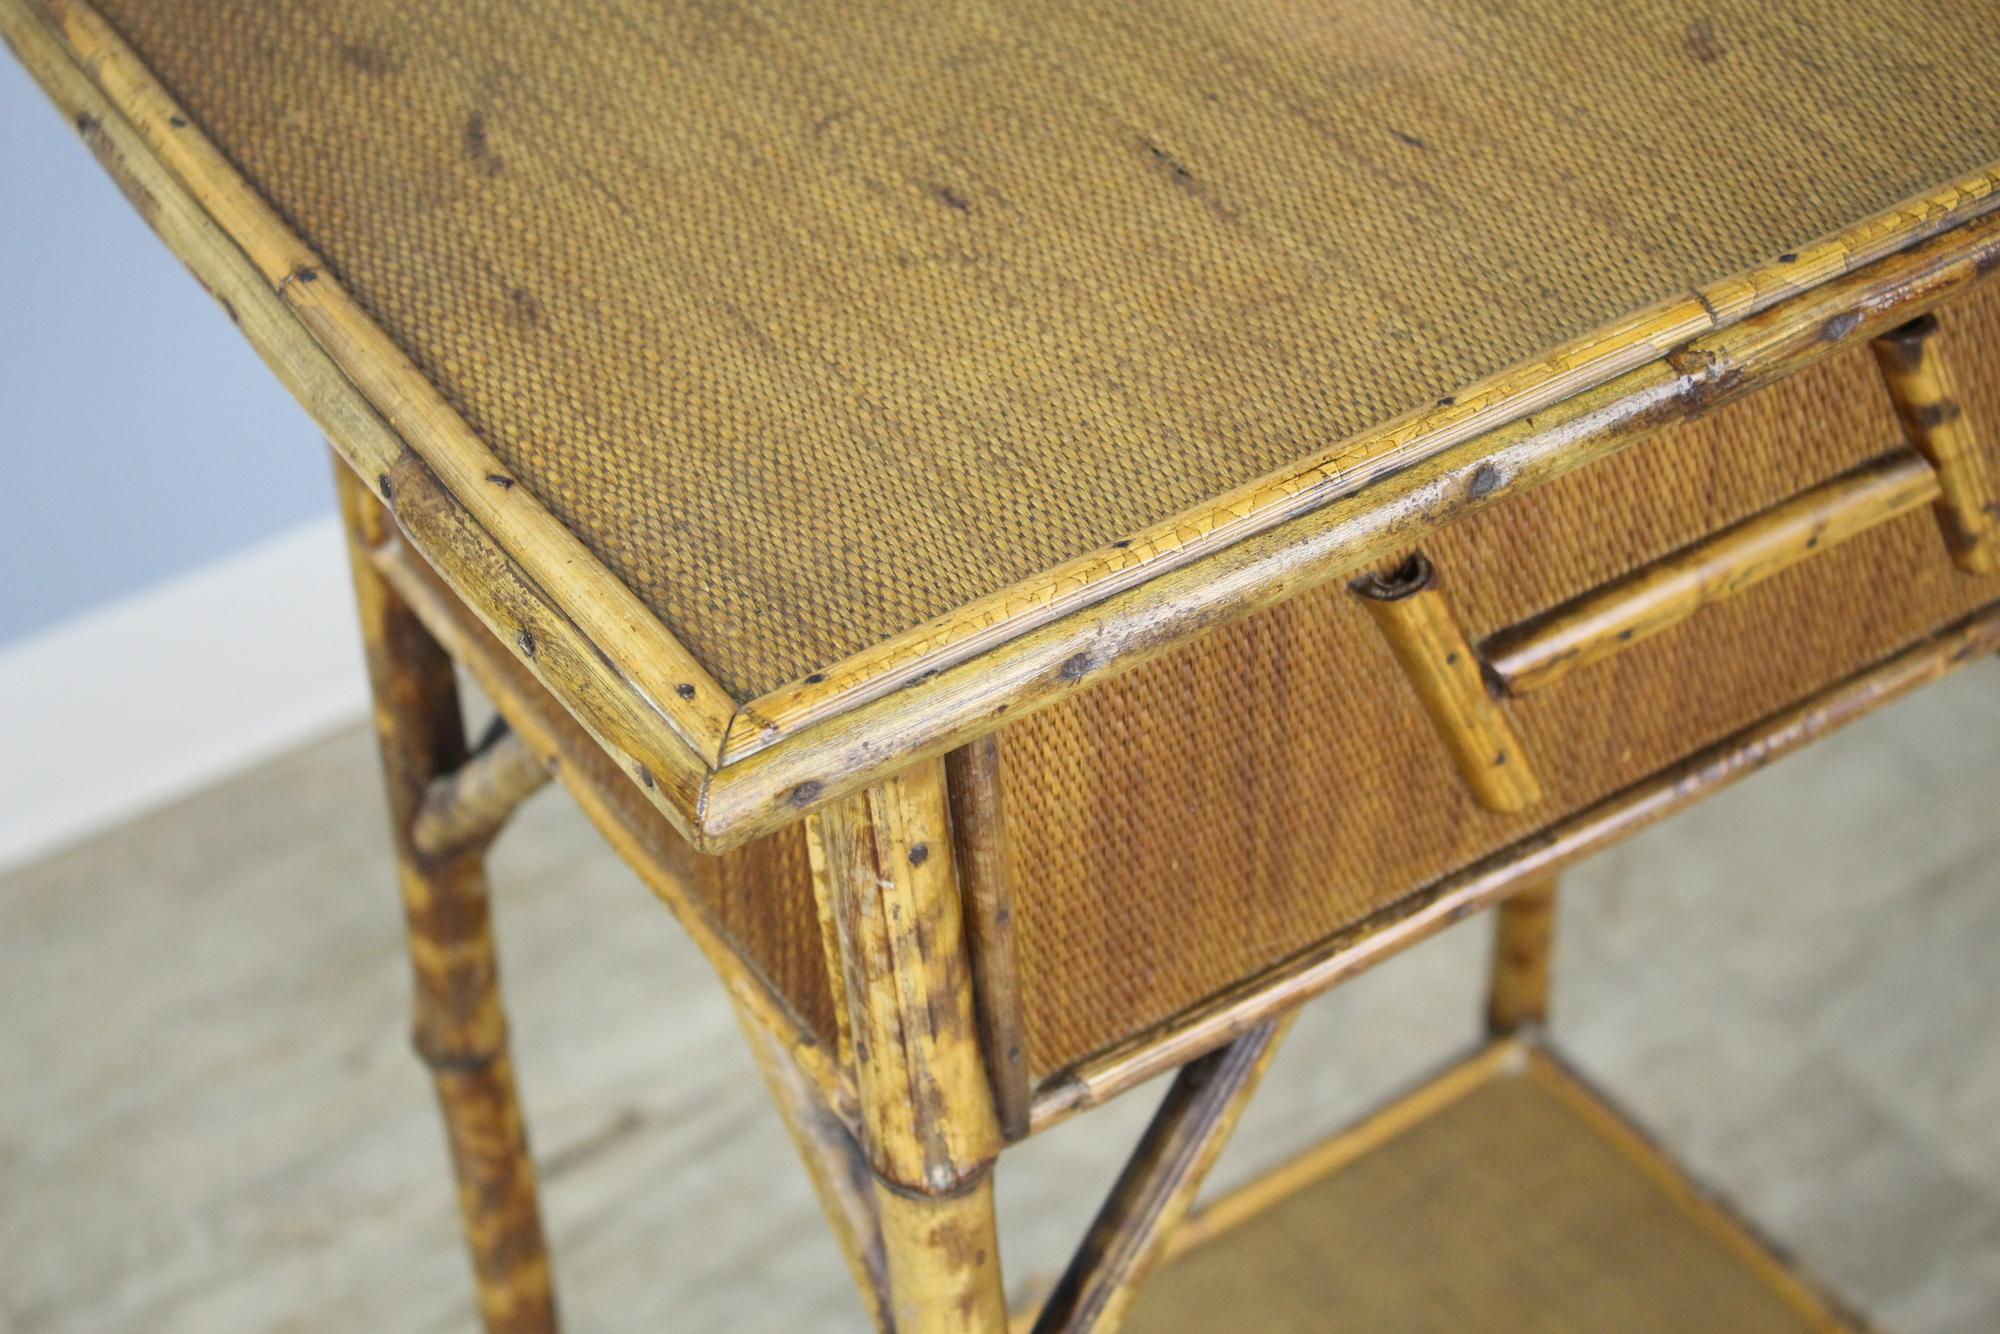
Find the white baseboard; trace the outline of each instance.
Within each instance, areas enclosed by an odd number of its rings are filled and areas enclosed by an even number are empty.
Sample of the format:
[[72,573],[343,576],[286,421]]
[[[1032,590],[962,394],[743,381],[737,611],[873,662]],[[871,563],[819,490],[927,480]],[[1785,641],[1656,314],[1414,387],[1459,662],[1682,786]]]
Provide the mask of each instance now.
[[367,692],[344,543],[337,521],[330,518],[287,531],[254,547],[0,650],[0,869],[35,859],[365,715]]

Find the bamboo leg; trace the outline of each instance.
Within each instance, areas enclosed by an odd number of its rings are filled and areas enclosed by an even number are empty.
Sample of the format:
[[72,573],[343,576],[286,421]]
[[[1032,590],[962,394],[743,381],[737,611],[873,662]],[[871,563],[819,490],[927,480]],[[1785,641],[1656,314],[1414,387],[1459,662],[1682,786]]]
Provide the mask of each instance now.
[[888,1274],[872,1172],[845,1125],[825,1107],[815,1084],[797,1065],[781,1041],[763,1022],[739,1005],[736,1014],[783,1120],[794,1141],[841,1250],[876,1323],[887,1328]]
[[990,1172],[1002,1140],[979,1042],[942,763],[931,759],[815,815],[852,1033],[865,1146],[873,1172],[889,1279],[891,1323],[898,1334],[1005,1330],[1006,1315]]
[[953,1196],[911,1195],[880,1179],[876,1191],[888,1267],[892,1310],[888,1328],[898,1334],[962,1331],[997,1334],[1007,1329],[1007,1314],[1001,1278],[993,1183],[990,1172]]
[[1503,707],[1488,689],[1479,658],[1438,586],[1437,570],[1419,553],[1388,577],[1367,575],[1352,584],[1406,673],[1435,729],[1479,802],[1490,810],[1503,813],[1524,810],[1540,800],[1542,791]]
[[1035,1321],[1034,1334],[1107,1334],[1119,1326],[1138,1288],[1193,1205],[1201,1185],[1228,1140],[1297,1011],[1259,1025],[1234,1042],[1183,1067],[1058,1284]]
[[1887,388],[1910,441],[1935,469],[1942,494],[1934,506],[1943,535],[1956,563],[1967,572],[1990,573],[2000,570],[2000,487],[1973,422],[1965,414],[1951,365],[1941,346],[1940,323],[1935,314],[1926,314],[1874,340],[1873,348]]
[[338,460],[335,467],[375,705],[374,716],[386,779],[414,977],[413,1044],[430,1069],[444,1117],[460,1196],[461,1219],[473,1261],[482,1316],[488,1331],[522,1334],[556,1328],[551,1276],[538,1211],[535,1177],[516,1095],[499,992],[482,855],[477,847],[438,857],[424,857],[410,840],[429,783],[465,762],[466,747],[450,659],[382,579],[367,553],[386,536],[387,521],[378,504]]
[[1556,881],[1550,878],[1523,888],[1501,903],[1495,911],[1496,926],[1487,1012],[1488,1031],[1496,1038],[1541,1030],[1548,1021],[1551,987]]
[[813,882],[815,907],[827,977],[834,993],[835,1032],[833,1046],[834,1063],[840,1078],[853,1088],[857,1078],[853,1035],[848,1007],[841,1001],[843,969],[835,911],[826,864],[826,855],[821,833],[821,820],[809,817],[804,823],[804,833]]

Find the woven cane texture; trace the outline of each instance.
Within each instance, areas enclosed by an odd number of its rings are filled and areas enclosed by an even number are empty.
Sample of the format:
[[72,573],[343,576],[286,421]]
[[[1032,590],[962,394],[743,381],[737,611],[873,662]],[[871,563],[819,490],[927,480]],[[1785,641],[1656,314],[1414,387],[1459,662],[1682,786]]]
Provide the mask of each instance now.
[[568,734],[564,760],[586,771],[590,785],[604,798],[636,840],[643,874],[666,876],[681,886],[712,927],[788,1007],[802,1029],[831,1049],[836,1035],[833,993],[826,968],[802,823],[761,838],[716,857],[695,853],[623,771],[503,649],[489,656],[496,666],[517,670],[520,690],[547,700],[545,718]]
[[[546,717],[573,734],[564,758],[587,771],[589,784],[613,807],[642,850],[642,872],[667,875],[681,885],[712,927],[788,1007],[803,1031],[832,1048],[836,1032],[833,995],[820,936],[803,825],[795,825],[714,858],[695,853],[615,762],[550,698]],[[503,651],[494,655],[494,661],[512,666],[515,660]],[[523,689],[540,687],[522,670]]]
[[[1030,1060],[1038,1077],[1139,1033],[1455,869],[1856,671],[2000,595],[2000,580],[1958,573],[1929,512],[1913,512],[1509,706],[1548,796],[1522,816],[1495,816],[1473,803],[1380,635],[1343,585],[1328,586],[1211,635],[1190,648],[1024,720],[1004,733],[1009,828],[1018,862],[1017,914]],[[1476,640],[1895,447],[1901,430],[1865,346],[1439,533],[1425,544],[1447,595]],[[2000,422],[2000,293],[1990,288],[1940,312],[1968,412],[1988,433]]]
[[[802,824],[796,825],[715,857],[695,853],[623,771],[551,698],[546,717],[573,734],[564,756],[587,772],[590,784],[612,806],[638,843],[642,873],[666,875],[679,884],[721,937],[789,1009],[803,1031],[831,1048],[836,1034],[833,996],[820,935]],[[515,661],[502,650],[494,660],[510,665]],[[524,688],[539,686],[523,670]]]
[[1616,319],[1753,265],[2000,158],[2000,27],[1985,4],[1724,2],[1695,14],[1666,0],[1544,0],[1503,9],[1466,0],[1240,3],[683,5],[620,0],[412,5],[380,0],[104,0],[102,10],[206,131],[505,462],[741,698],[760,693]]
[[1126,1328],[1134,1334],[1208,1334],[1219,1329],[1255,1330],[1262,1334],[1462,1334],[1469,1330],[1578,1334],[1684,1334],[1696,1330],[1751,1334],[1798,1334],[1844,1328],[1799,1312],[1719,1236],[1716,1223],[1676,1202],[1627,1145],[1613,1140],[1533,1076],[1502,1075],[1386,1142],[1164,1266],[1141,1287]]

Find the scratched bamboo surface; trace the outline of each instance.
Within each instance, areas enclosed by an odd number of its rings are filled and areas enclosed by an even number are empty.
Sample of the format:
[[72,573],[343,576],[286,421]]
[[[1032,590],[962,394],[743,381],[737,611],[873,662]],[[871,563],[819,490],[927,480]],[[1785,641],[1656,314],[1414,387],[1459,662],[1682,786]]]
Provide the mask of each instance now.
[[[503,464],[686,644],[728,694],[760,696],[889,638],[1079,557],[1101,576],[1176,541],[1160,524],[1253,485],[1414,408],[1470,419],[1491,404],[1438,402],[1557,347],[1571,354],[1508,385],[1515,393],[1597,379],[1980,198],[1987,178],[1825,253],[1810,244],[2000,160],[2000,113],[1984,90],[2000,36],[1972,7],[1724,5],[1701,17],[1645,0],[1615,8],[1548,0],[1505,20],[1460,0],[1309,11],[1281,2],[1210,6],[864,6],[795,14],[737,5],[696,12],[631,4],[317,7],[295,0],[109,0],[102,10],[220,149]],[[1910,68],[1921,65],[1924,115],[1909,115]]]
[[[20,1334],[261,1334],[274,1329],[448,1333],[469,1329],[471,1309],[449,1175],[424,1077],[405,1045],[407,971],[390,877],[372,743],[359,729],[0,885],[0,1291],[0,1325]],[[2000,773],[2000,664],[1978,664],[1565,877],[1555,1031],[1580,1062],[1884,1326],[1909,1334],[2000,1328],[2000,1063],[1967,1056],[1997,1049],[2000,836],[1991,819],[1991,775]],[[560,793],[533,800],[494,847],[492,882],[519,1074],[542,1166],[544,1204],[571,1327],[610,1334],[667,1328],[860,1334],[859,1302],[724,997],[698,953]],[[1215,1176],[1223,1187],[1306,1146],[1475,1037],[1488,960],[1485,928],[1471,924],[1339,990],[1305,1014]],[[1022,1282],[1054,1277],[1153,1106],[1157,1084],[1011,1150],[1000,1172],[1004,1252]]]

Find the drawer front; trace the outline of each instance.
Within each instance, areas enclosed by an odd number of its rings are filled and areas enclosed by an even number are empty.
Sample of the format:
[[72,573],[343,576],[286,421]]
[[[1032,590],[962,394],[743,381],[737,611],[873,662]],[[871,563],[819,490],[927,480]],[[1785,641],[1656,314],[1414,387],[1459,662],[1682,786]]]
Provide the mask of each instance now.
[[[1853,673],[2000,597],[2000,579],[1959,569],[1928,506],[1919,505],[1502,706],[1538,781],[1539,799],[1515,814],[1486,809],[1466,787],[1405,674],[1358,598],[1343,585],[1323,587],[1014,725],[1004,735],[1028,1049],[1035,1076],[1049,1074],[1265,969],[1435,879]],[[1904,447],[1905,435],[1870,348],[1862,345],[1770,388],[1434,534],[1423,546],[1456,617],[1476,644]],[[1939,311],[1964,413],[1992,467],[2000,405],[2000,285],[1990,285]]]

